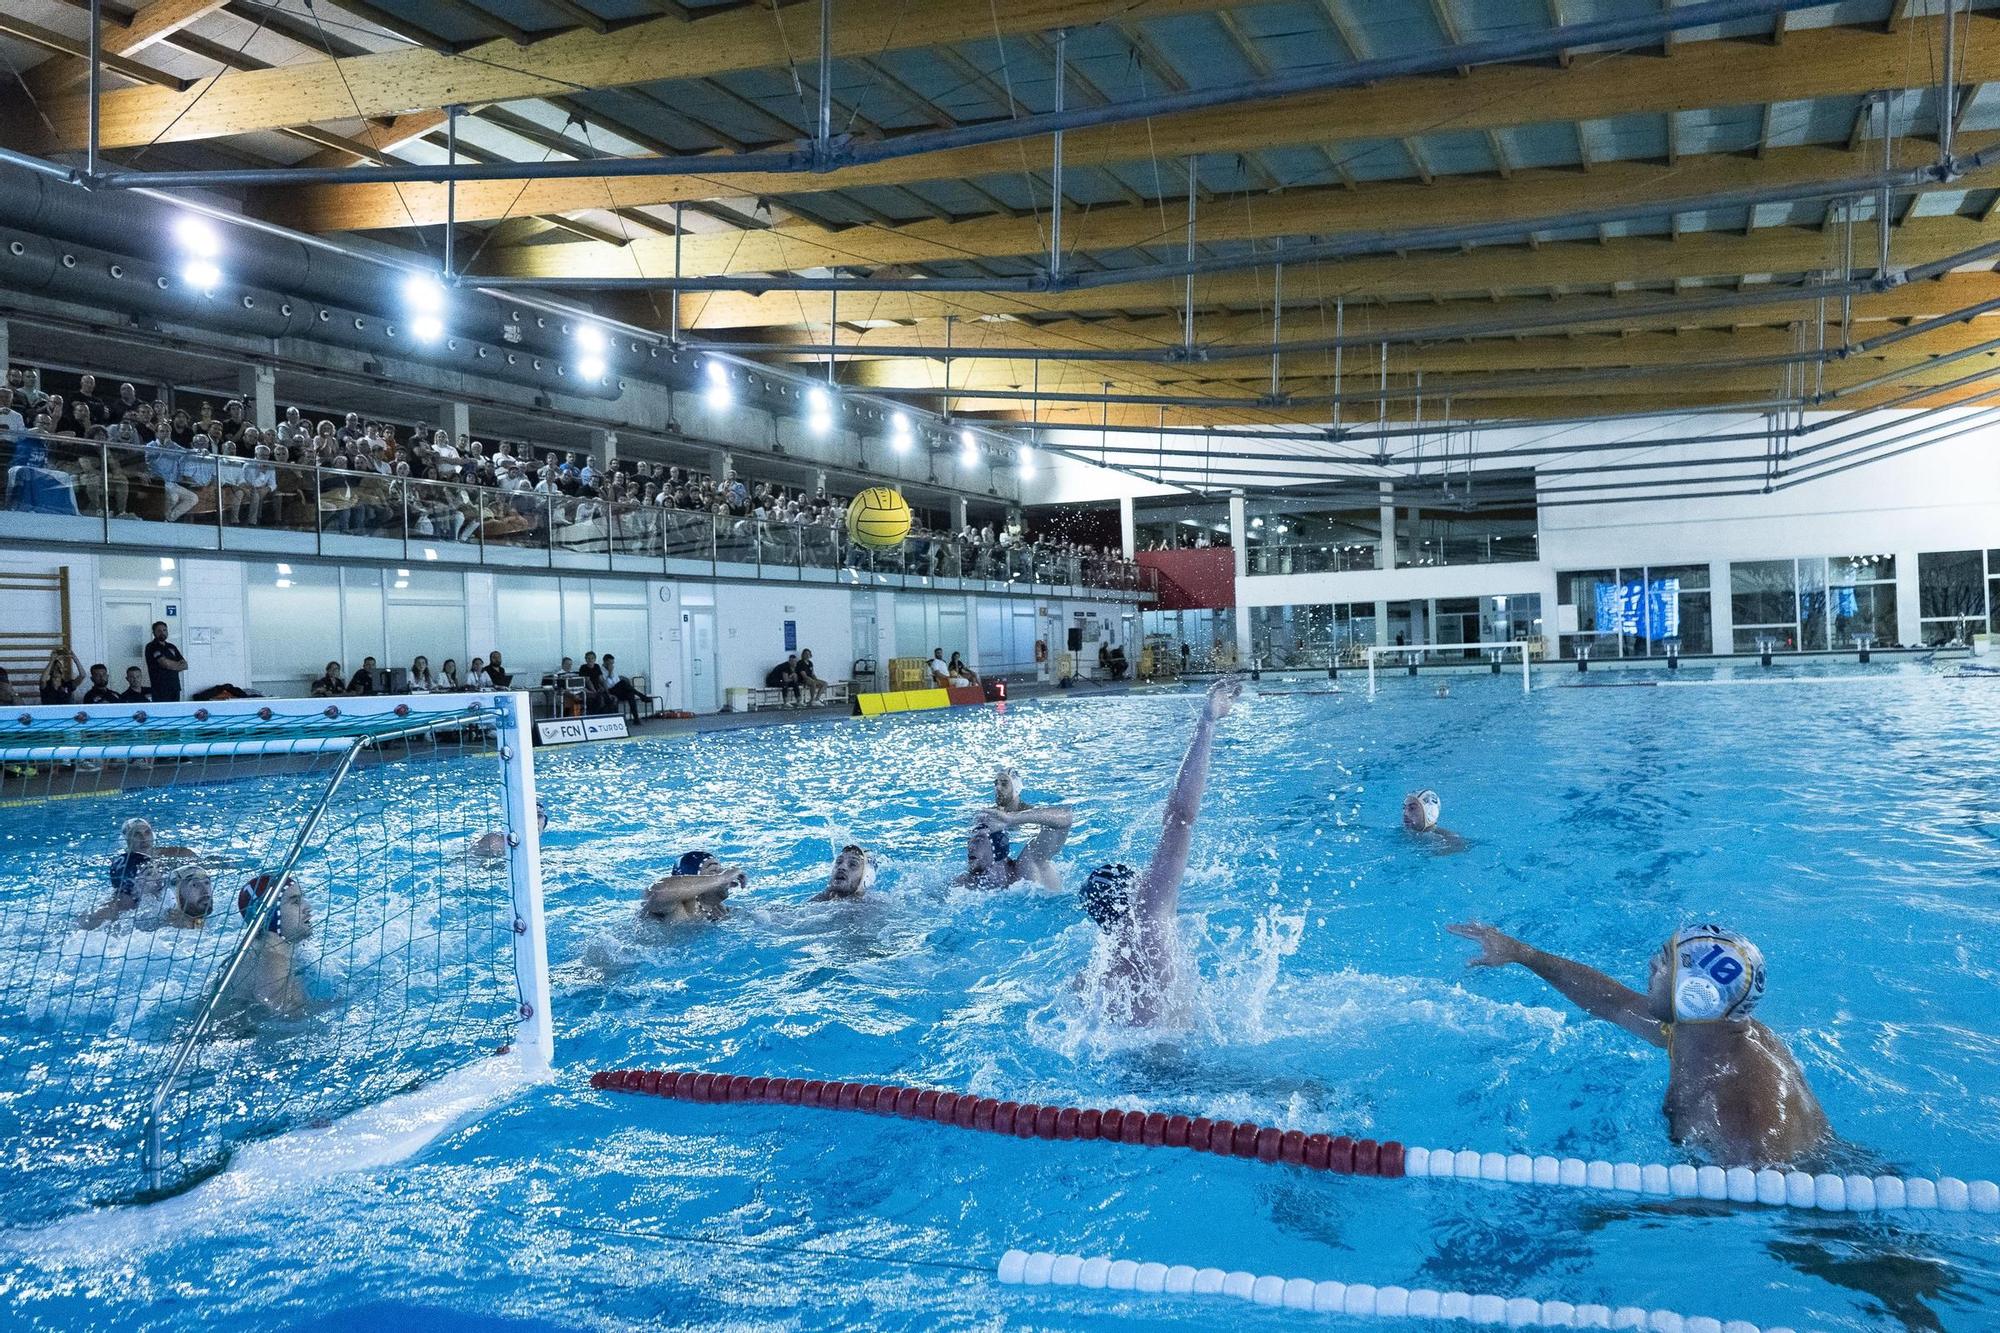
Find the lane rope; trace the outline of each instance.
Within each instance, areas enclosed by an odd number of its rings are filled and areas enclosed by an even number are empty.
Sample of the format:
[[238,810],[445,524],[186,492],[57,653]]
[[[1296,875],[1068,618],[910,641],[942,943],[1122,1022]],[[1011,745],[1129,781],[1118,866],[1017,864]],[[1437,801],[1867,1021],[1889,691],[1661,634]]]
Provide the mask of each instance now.
[[2000,1213],[2000,1186],[1986,1179],[1826,1173],[1707,1165],[1618,1162],[1461,1149],[1407,1147],[1400,1142],[1336,1136],[1252,1123],[1146,1112],[1019,1103],[909,1086],[685,1071],[623,1069],[600,1071],[591,1077],[592,1087],[706,1103],[754,1102],[868,1112],[1026,1138],[1096,1141],[1194,1150],[1347,1174],[1566,1188],[1645,1197],[1698,1199],[1834,1212],[1919,1211]]
[[1257,1275],[1246,1272],[1012,1249],[1003,1254],[996,1271],[999,1282],[1008,1285],[1073,1287],[1171,1295],[1221,1296],[1292,1311],[1369,1318],[1401,1318],[1466,1321],[1474,1324],[1571,1329],[1646,1330],[1650,1333],[1794,1333],[1790,1328],[1762,1328],[1746,1321],[1684,1315],[1671,1311],[1485,1294]]
[[1124,1110],[1047,1106],[904,1086],[683,1071],[613,1070],[592,1074],[591,1087],[707,1103],[755,1103],[796,1105],[890,1115],[1017,1137],[1069,1141],[1096,1141],[1195,1150],[1349,1174],[1389,1177],[1406,1175],[1403,1144],[1290,1130],[1251,1123]]

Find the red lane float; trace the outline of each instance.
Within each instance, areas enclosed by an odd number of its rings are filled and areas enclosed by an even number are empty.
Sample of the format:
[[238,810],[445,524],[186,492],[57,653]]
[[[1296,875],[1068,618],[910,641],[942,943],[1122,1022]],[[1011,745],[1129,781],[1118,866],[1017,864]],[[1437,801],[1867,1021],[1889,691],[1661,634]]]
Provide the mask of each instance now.
[[1400,1142],[1359,1139],[1176,1114],[1027,1104],[915,1087],[735,1075],[707,1072],[620,1069],[596,1072],[591,1078],[591,1087],[705,1103],[749,1102],[859,1111],[1017,1137],[1065,1141],[1082,1140],[1185,1149],[1346,1174],[1396,1178],[1405,1175],[1405,1148]]

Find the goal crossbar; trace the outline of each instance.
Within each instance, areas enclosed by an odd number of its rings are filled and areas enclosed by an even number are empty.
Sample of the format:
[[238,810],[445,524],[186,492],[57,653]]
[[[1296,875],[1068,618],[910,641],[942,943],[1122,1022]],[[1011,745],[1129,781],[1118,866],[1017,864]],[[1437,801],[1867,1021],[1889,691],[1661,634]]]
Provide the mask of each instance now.
[[1369,696],[1374,697],[1377,691],[1377,657],[1444,652],[1464,653],[1478,651],[1497,663],[1501,651],[1512,650],[1518,654],[1521,668],[1521,683],[1524,694],[1531,692],[1530,655],[1531,644],[1526,639],[1454,644],[1376,645],[1365,648]]

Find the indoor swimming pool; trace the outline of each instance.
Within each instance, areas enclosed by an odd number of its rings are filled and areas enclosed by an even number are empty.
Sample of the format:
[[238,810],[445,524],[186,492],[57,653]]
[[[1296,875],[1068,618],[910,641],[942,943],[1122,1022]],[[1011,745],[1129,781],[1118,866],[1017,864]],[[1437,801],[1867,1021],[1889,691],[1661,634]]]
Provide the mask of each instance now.
[[[1189,690],[1086,694],[924,716],[777,726],[537,755],[558,1071],[399,1163],[345,1174],[230,1177],[176,1201],[11,1227],[0,1241],[0,1321],[14,1327],[359,1326],[816,1329],[1276,1327],[1300,1315],[1197,1298],[997,1285],[994,1264],[1016,1246],[1301,1277],[1667,1309],[1798,1329],[1993,1329],[2000,1321],[2000,1218],[1976,1214],[1830,1214],[1433,1181],[1356,1179],[1201,1154],[999,1138],[910,1121],[794,1107],[695,1105],[591,1090],[593,1070],[645,1066],[912,1084],[1022,1101],[1157,1110],[1428,1144],[1640,1162],[1683,1162],[1661,1119],[1665,1055],[1575,1011],[1521,968],[1474,972],[1448,923],[1479,919],[1642,986],[1648,959],[1676,926],[1716,919],[1756,940],[1770,965],[1760,1017],[1794,1047],[1841,1140],[1817,1166],[1844,1171],[2000,1176],[2000,962],[2000,683],[1911,663],[1788,676],[1744,666],[1640,682],[1546,671],[1524,698],[1517,675],[1382,680],[1249,685],[1220,731],[1179,917],[1195,995],[1186,1027],[1138,1032],[1105,1021],[1074,984],[1096,941],[1072,894],[950,888],[996,764],[1019,765],[1030,796],[1076,807],[1064,883],[1106,860],[1144,861],[1201,699]],[[750,876],[719,924],[662,926],[636,916],[638,892],[689,849],[709,849]],[[880,855],[882,878],[861,902],[813,903],[835,849],[852,841]],[[1456,852],[1402,830],[1402,795],[1436,789]]]

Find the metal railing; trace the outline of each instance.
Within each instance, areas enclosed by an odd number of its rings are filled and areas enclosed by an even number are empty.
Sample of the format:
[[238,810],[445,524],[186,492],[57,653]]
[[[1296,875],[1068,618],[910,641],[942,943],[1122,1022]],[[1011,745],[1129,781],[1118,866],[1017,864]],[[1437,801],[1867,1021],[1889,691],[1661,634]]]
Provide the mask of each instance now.
[[1082,588],[1139,597],[1157,590],[1153,573],[1118,557],[1069,553],[1041,544],[1003,545],[917,529],[897,548],[877,551],[852,542],[838,523],[769,520],[660,506],[199,453],[162,445],[139,446],[27,434],[0,443],[8,451],[0,535],[131,546],[544,568],[929,587],[941,579],[992,592],[1014,587]]

